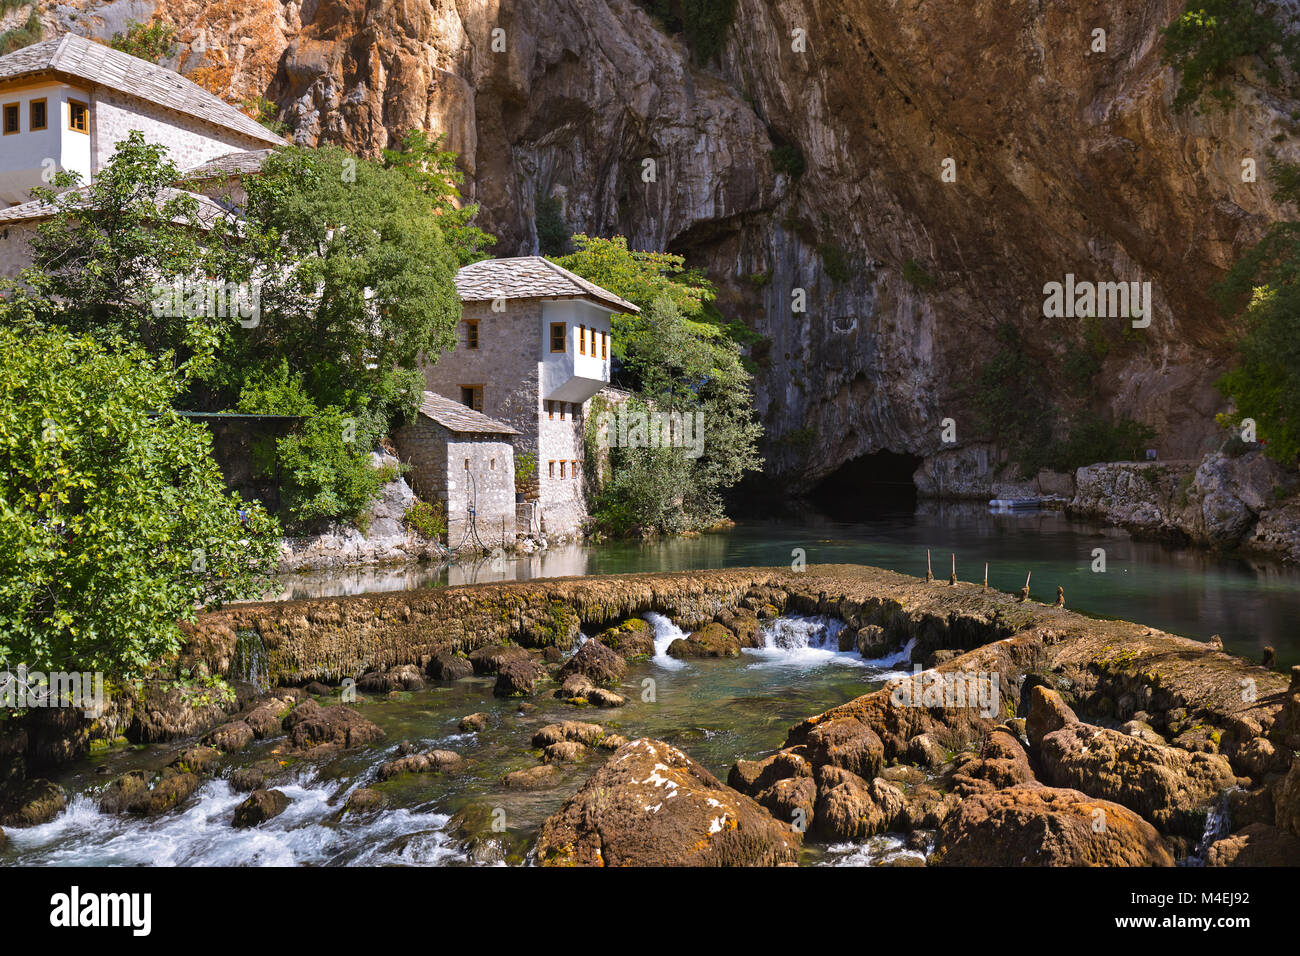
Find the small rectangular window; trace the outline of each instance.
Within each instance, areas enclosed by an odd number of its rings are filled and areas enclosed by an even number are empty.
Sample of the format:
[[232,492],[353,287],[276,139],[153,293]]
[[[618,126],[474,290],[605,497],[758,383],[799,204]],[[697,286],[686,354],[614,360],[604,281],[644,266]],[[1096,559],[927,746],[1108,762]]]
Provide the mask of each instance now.
[[548,462],[548,477],[553,479],[555,476],[555,466],[556,462],[552,460]]
[[601,335],[601,359],[607,359],[607,353],[608,333],[602,332]]
[[560,464],[560,473],[559,477],[563,480],[566,476],[566,461],[561,460],[559,464]]
[[45,98],[30,100],[29,109],[29,128],[31,131],[46,130],[48,121],[47,112],[47,102]]
[[585,325],[580,325],[579,338],[579,350],[581,355],[586,355],[586,348],[587,334]]
[[578,476],[578,461],[575,460],[571,462],[571,473],[572,477],[576,479]]
[[68,99],[69,130],[85,133],[89,133],[89,108],[84,102]]
[[461,388],[462,397],[461,402],[467,407],[479,412],[483,412],[483,386],[463,386]]
[[3,133],[7,135],[20,132],[20,106],[16,103],[12,104],[5,104],[3,107]]
[[465,320],[466,332],[466,349],[475,350],[479,349],[479,324],[477,320]]
[[563,421],[565,420],[565,415],[567,404],[562,402],[557,404],[559,404],[560,416],[560,420]]
[[490,459],[490,470],[495,470],[495,458],[491,458],[493,459]]
[[566,351],[566,328],[565,323],[552,323],[550,327],[550,351],[553,353],[562,353]]
[[464,470],[470,470],[470,459],[465,457],[464,462]]
[[554,402],[549,400],[545,402],[548,419],[554,419]]

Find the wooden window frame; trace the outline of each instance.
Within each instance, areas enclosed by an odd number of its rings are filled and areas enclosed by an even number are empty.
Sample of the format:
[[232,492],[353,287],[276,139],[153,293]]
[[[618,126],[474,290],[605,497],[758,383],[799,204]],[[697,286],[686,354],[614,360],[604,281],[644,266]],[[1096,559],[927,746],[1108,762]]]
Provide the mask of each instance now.
[[[3,135],[11,135],[21,133],[21,102],[15,102],[13,103],[5,103],[2,108],[3,124],[0,129],[3,129]],[[15,119],[14,127],[12,130],[8,129],[7,119],[10,114],[10,109]]]
[[[29,101],[29,131],[43,131],[48,129],[49,111],[47,98],[42,97],[33,99]],[[44,106],[44,121],[38,126],[35,121],[34,114],[34,110],[37,104]]]
[[[561,354],[567,351],[567,324],[562,322],[554,322],[550,324],[550,352],[553,354]],[[560,335],[559,340],[561,344],[560,348],[555,347],[557,340],[556,334],[558,328]]]
[[[70,98],[67,100],[68,108],[68,127],[69,131],[73,131],[89,135],[91,119],[89,103]],[[74,107],[80,107],[83,112],[85,120],[85,125],[83,129],[74,124]]]
[[466,346],[467,350],[479,350],[479,320],[473,319],[464,320],[466,328]]
[[601,359],[604,360],[608,358],[608,332],[601,332]]
[[554,420],[554,402],[551,400],[546,400],[545,403],[548,419]]
[[562,480],[566,478],[566,468],[567,460],[559,460],[560,468],[560,479]]
[[587,331],[585,325],[579,325],[579,353],[586,356],[586,351]]
[[[484,413],[484,400],[485,384],[462,384],[458,386],[462,389],[461,404],[471,409],[480,413]],[[466,390],[471,391],[471,403],[467,405],[464,400]],[[473,404],[473,393],[477,393],[477,400],[478,408]]]
[[555,467],[556,461],[551,459],[548,463],[548,478],[554,479],[555,475]]

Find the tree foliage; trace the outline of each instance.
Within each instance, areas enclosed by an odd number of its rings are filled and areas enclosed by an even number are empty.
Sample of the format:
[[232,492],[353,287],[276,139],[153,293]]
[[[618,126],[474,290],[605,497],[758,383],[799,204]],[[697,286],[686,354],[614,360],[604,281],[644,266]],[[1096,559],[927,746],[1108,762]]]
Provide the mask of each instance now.
[[1185,110],[1208,92],[1224,108],[1234,99],[1231,89],[1223,82],[1233,63],[1245,57],[1256,56],[1263,68],[1265,80],[1275,85],[1282,79],[1283,63],[1294,71],[1300,64],[1300,37],[1285,32],[1279,19],[1280,9],[1272,0],[1189,0],[1179,18],[1162,30],[1164,41],[1163,60],[1178,72],[1179,88],[1174,100],[1174,109]]
[[177,621],[191,619],[197,606],[256,595],[278,558],[279,528],[262,510],[225,491],[206,427],[180,418],[169,409],[181,386],[170,364],[124,342],[99,342],[52,329],[31,336],[7,321],[0,325],[0,612],[0,667],[101,670],[130,676],[177,649],[180,637]]
[[[1235,331],[1238,337],[1236,363],[1219,381],[1219,388],[1235,405],[1236,419],[1251,418],[1268,455],[1283,464],[1294,465],[1300,456],[1300,221],[1276,222],[1262,240],[1238,261],[1216,291],[1222,306],[1235,317]],[[1300,166],[1276,163],[1272,171],[1279,203],[1300,203]]]
[[115,32],[110,42],[113,48],[149,62],[158,64],[175,56],[177,51],[176,36],[176,28],[172,25],[159,20],[146,24],[132,20],[127,23],[126,33]]
[[384,149],[382,153],[384,165],[402,175],[431,200],[441,233],[461,266],[489,257],[491,248],[496,242],[496,237],[471,224],[481,208],[478,204],[466,203],[461,193],[464,175],[457,165],[457,154],[445,148],[445,135],[432,139],[422,130],[412,129],[399,138],[396,149]]

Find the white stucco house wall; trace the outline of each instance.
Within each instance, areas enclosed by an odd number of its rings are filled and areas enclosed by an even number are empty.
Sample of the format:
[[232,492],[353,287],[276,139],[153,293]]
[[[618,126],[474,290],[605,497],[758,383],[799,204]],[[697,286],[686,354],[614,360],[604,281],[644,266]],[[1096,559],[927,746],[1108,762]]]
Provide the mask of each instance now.
[[31,201],[31,189],[48,183],[53,171],[75,171],[84,183],[92,181],[130,131],[139,130],[148,142],[167,146],[171,159],[186,176],[217,163],[211,179],[216,183],[240,157],[261,156],[285,141],[245,114],[175,72],[70,33],[34,44],[0,57],[0,275],[13,276],[31,262],[26,245],[35,223],[44,217],[41,205]]
[[529,256],[481,261],[461,268],[455,280],[463,308],[456,348],[425,365],[425,378],[429,390],[475,409],[516,429],[515,466],[527,455],[535,461],[535,483],[529,482],[526,500],[519,503],[518,531],[563,536],[578,532],[588,515],[583,472],[585,423],[591,398],[608,385],[612,358],[611,318],[614,314],[640,312],[637,306],[541,257]]

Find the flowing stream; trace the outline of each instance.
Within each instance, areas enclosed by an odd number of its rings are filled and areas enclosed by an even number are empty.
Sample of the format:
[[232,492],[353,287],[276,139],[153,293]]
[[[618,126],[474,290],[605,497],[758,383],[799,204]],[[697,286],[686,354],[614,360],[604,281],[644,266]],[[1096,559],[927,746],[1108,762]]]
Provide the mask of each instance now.
[[[599,750],[582,762],[561,766],[560,778],[546,790],[512,791],[499,782],[505,773],[538,765],[530,739],[542,725],[566,719],[587,720],[628,737],[651,736],[678,745],[724,781],[733,762],[765,755],[780,747],[792,723],[871,690],[900,673],[907,651],[871,661],[837,648],[841,622],[822,617],[786,617],[764,623],[765,647],[745,650],[739,658],[679,661],[664,654],[670,641],[685,635],[664,616],[649,613],[658,652],[651,660],[630,665],[618,691],[629,701],[619,709],[578,708],[544,695],[531,699],[532,710],[492,697],[493,677],[439,683],[388,700],[379,694],[361,704],[362,712],[387,732],[380,744],[339,755],[305,758],[292,763],[276,786],[292,799],[288,811],[258,827],[239,831],[230,825],[234,808],[246,796],[230,789],[229,773],[266,757],[275,741],[265,741],[225,758],[219,773],[178,810],[149,818],[100,814],[94,795],[112,778],[130,769],[160,769],[186,742],[119,748],[81,762],[55,778],[71,795],[69,808],[52,822],[29,829],[8,829],[9,845],[0,854],[2,864],[329,865],[359,864],[444,865],[524,863],[540,823],[580,786],[605,757]],[[467,759],[465,769],[451,774],[408,774],[377,784],[376,771],[404,739],[422,749],[451,748]],[[870,863],[903,852],[901,837],[839,847],[809,846],[804,862]],[[377,815],[339,814],[348,793],[363,785],[383,791],[390,809]],[[461,716],[487,711],[489,724],[477,734],[458,730]],[[459,813],[480,837],[469,845],[451,821]],[[507,829],[498,835],[486,823],[499,813]]]

